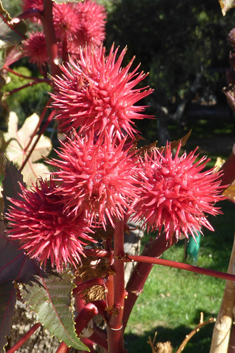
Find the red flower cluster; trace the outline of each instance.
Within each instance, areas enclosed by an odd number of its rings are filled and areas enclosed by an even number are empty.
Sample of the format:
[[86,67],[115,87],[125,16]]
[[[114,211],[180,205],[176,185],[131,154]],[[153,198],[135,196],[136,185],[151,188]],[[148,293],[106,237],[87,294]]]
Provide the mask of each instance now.
[[73,53],[76,51],[76,47],[88,45],[100,45],[105,38],[105,24],[107,15],[104,7],[92,1],[86,0],[87,1],[76,3],[54,4],[53,13],[53,20],[55,28],[57,38],[61,40],[65,39],[68,43],[69,50]]
[[[100,45],[105,38],[105,26],[107,14],[105,8],[101,5],[89,0],[84,0],[86,1],[76,3],[74,2],[68,2],[60,4],[53,2],[53,21],[58,45],[61,46],[62,42],[66,42],[67,49],[70,54],[77,56],[80,53],[76,50],[80,46]],[[39,10],[42,14],[43,8],[43,0],[23,0],[23,4],[22,7],[25,12],[34,9]],[[39,19],[35,20],[35,17],[30,17],[31,21],[40,23]]]
[[120,68],[127,49],[124,49],[117,59],[118,49],[111,48],[109,55],[105,57],[105,48],[101,45],[98,49],[89,47],[84,50],[80,49],[80,59],[77,63],[71,59],[66,67],[61,65],[62,77],[53,78],[57,90],[56,94],[52,94],[54,101],[53,106],[57,109],[58,113],[56,118],[59,122],[59,126],[62,131],[69,132],[72,128],[79,129],[80,133],[86,132],[92,128],[96,133],[101,135],[105,132],[110,136],[114,135],[121,139],[126,133],[133,138],[137,132],[133,125],[133,120],[148,117],[142,113],[145,107],[133,105],[137,102],[152,93],[151,89],[146,90],[146,87],[138,89],[134,87],[147,76],[142,72],[137,74],[138,66],[130,73],[129,71],[134,59],[124,68]]
[[139,198],[134,207],[136,212],[133,220],[144,220],[144,225],[150,230],[158,229],[160,233],[163,229],[169,239],[175,234],[178,239],[183,233],[187,238],[190,233],[193,237],[197,231],[201,231],[202,225],[213,231],[213,228],[205,216],[205,212],[214,216],[220,212],[213,204],[225,198],[220,195],[219,179],[220,174],[213,173],[213,169],[203,172],[202,171],[208,161],[205,157],[196,162],[197,155],[193,151],[187,156],[185,152],[181,157],[179,156],[180,144],[174,158],[172,156],[171,146],[169,144],[161,154],[158,150],[153,151],[150,157],[147,153],[141,163],[141,172],[139,182]]
[[22,200],[11,200],[14,206],[10,207],[10,213],[6,216],[9,221],[9,226],[13,228],[7,232],[10,239],[19,241],[21,246],[31,258],[35,258],[45,265],[49,257],[52,264],[60,273],[68,263],[77,266],[80,262],[80,257],[83,253],[83,245],[93,240],[88,234],[90,230],[82,212],[75,218],[70,216],[68,211],[64,210],[62,197],[55,193],[56,188],[53,180],[47,181],[40,180],[30,191],[22,186]]
[[[78,60],[70,58],[69,62],[60,67],[62,75],[52,78],[56,88],[53,98],[53,106],[57,111],[57,120],[62,131],[70,135],[57,153],[59,158],[48,162],[56,169],[51,175],[51,180],[47,183],[41,179],[30,191],[22,187],[22,200],[12,200],[13,205],[7,217],[12,228],[8,233],[10,238],[19,240],[22,247],[30,257],[38,259],[44,265],[50,257],[52,265],[60,272],[69,263],[75,266],[79,263],[85,241],[92,241],[91,228],[98,225],[105,229],[108,223],[115,227],[115,221],[131,214],[134,221],[143,221],[148,230],[157,230],[166,232],[168,238],[193,235],[203,226],[213,230],[205,214],[216,215],[220,211],[213,205],[224,197],[220,196],[219,174],[212,171],[201,172],[208,161],[204,157],[197,162],[195,152],[179,156],[180,145],[174,158],[169,144],[163,151],[155,149],[150,155],[146,154],[144,158],[137,157],[138,153],[131,147],[137,131],[134,120],[151,117],[143,114],[146,106],[137,106],[137,102],[153,92],[147,87],[137,89],[137,85],[147,76],[142,72],[138,72],[139,66],[130,72],[134,57],[126,67],[121,67],[127,49],[122,50],[118,57],[118,50],[113,46],[107,56],[103,46],[97,47],[104,38],[104,26],[106,13],[102,7],[88,0],[82,3],[54,4],[53,17],[58,43],[62,44],[77,55]],[[42,65],[47,61],[45,37],[42,33],[32,33],[24,44],[24,50],[32,62]],[[41,9],[41,0],[29,2],[24,0],[25,8],[31,6]],[[76,49],[78,44],[86,47]]]

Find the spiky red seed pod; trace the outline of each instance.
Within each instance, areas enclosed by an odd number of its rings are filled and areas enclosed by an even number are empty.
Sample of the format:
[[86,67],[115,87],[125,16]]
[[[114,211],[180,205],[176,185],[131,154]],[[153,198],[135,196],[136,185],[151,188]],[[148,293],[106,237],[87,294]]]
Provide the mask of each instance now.
[[43,10],[43,0],[22,0],[22,5],[23,11],[26,11],[32,9],[37,9],[41,11]]
[[213,215],[220,213],[218,208],[213,204],[225,198],[220,195],[219,177],[219,173],[213,173],[213,169],[203,172],[202,171],[208,161],[205,157],[196,162],[197,155],[195,155],[195,151],[188,154],[184,153],[181,157],[179,155],[180,145],[174,158],[172,157],[171,146],[168,145],[163,154],[156,150],[152,152],[150,157],[147,153],[141,162],[142,170],[139,181],[139,187],[140,191],[138,200],[134,207],[136,213],[133,220],[144,220],[144,225],[150,230],[157,230],[166,232],[167,238],[171,238],[174,233],[178,239],[183,233],[187,238],[190,234],[194,237],[196,232],[201,230],[202,225],[203,226],[213,231],[213,228],[207,219],[205,213]]
[[129,72],[134,59],[124,68],[120,68],[127,49],[124,49],[117,58],[118,47],[114,52],[114,47],[111,48],[109,55],[105,58],[105,48],[101,46],[98,50],[87,46],[84,50],[80,49],[80,61],[76,62],[71,59],[67,66],[61,66],[62,76],[53,78],[57,92],[52,95],[54,101],[53,106],[57,109],[58,113],[57,118],[61,131],[68,132],[73,128],[80,129],[80,133],[93,129],[98,134],[103,134],[104,131],[110,135],[114,134],[121,139],[126,133],[133,138],[137,132],[134,126],[133,119],[142,119],[150,116],[142,114],[145,107],[134,105],[137,102],[152,93],[151,89],[146,90],[146,87],[138,89],[134,87],[143,80],[146,76],[143,72],[137,73],[139,66],[136,67],[133,72]]
[[29,57],[29,61],[36,64],[40,67],[48,61],[48,57],[46,45],[46,41],[45,36],[43,32],[31,32],[28,39],[23,42],[23,48],[25,55]]
[[105,26],[107,14],[105,7],[93,1],[86,0],[78,3],[75,9],[79,17],[80,30],[75,42],[75,45],[83,46],[88,45],[101,45],[105,38]]
[[57,152],[60,159],[47,162],[57,169],[53,174],[56,181],[60,184],[57,191],[62,194],[66,209],[71,210],[74,215],[78,215],[81,210],[85,212],[86,217],[93,223],[100,224],[105,228],[108,221],[114,226],[114,219],[123,219],[126,212],[129,211],[131,202],[136,198],[137,190],[133,184],[137,173],[135,159],[129,152],[123,148],[125,140],[117,144],[108,138],[96,141],[92,134],[81,137],[74,131],[74,139],[62,144],[61,152]]
[[82,212],[75,218],[70,216],[64,209],[61,196],[57,193],[54,193],[56,188],[52,180],[48,181],[39,180],[38,183],[29,190],[21,186],[22,194],[22,199],[18,200],[10,199],[13,205],[6,217],[9,221],[9,225],[11,228],[8,232],[9,238],[20,242],[21,248],[25,250],[29,257],[38,259],[44,266],[49,258],[52,265],[57,271],[61,272],[69,263],[76,267],[80,262],[80,256],[83,255],[83,246],[94,239],[87,235],[91,231],[86,222]]
[[[22,0],[22,10],[25,12],[29,10],[31,10],[35,9],[40,11],[43,12],[43,0]],[[31,17],[27,20],[34,22],[39,22],[39,20],[35,17]]]
[[53,10],[53,21],[57,39],[61,41],[65,40],[73,42],[77,37],[79,33],[80,29],[80,18],[76,11],[75,12],[75,7],[79,4],[71,3],[64,3],[60,4],[54,3]]

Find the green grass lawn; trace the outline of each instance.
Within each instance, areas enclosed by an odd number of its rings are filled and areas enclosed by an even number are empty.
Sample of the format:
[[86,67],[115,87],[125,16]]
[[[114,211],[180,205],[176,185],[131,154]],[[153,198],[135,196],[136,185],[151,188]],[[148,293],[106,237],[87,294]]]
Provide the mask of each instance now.
[[[126,347],[129,353],[136,353],[151,352],[150,346],[147,342],[150,335],[152,339],[157,331],[157,342],[171,341],[175,351],[185,337],[199,322],[200,316],[200,312],[204,312],[204,320],[217,316],[220,306],[225,284],[224,280],[157,265],[155,265],[144,287],[144,291],[139,297],[132,313],[127,327],[125,339]],[[199,266],[221,271],[227,272],[228,265],[234,236],[235,208],[235,204],[229,201],[224,201],[220,203],[224,214],[216,217],[209,217],[210,221],[215,229],[215,232],[204,230],[205,236],[202,238],[198,262]],[[191,340],[186,347],[184,353],[192,353],[200,351],[200,353],[208,353],[210,348],[210,342],[213,328],[213,324],[209,324],[201,329]],[[183,261],[184,253],[184,241],[180,241],[164,253],[163,258],[176,261]]]

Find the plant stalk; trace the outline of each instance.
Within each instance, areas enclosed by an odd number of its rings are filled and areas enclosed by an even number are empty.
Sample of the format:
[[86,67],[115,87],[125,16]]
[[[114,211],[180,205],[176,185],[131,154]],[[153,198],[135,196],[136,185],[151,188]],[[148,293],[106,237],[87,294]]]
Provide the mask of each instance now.
[[114,303],[112,307],[108,308],[111,314],[110,318],[109,318],[107,327],[108,343],[108,353],[124,353],[123,324],[124,302],[125,293],[124,272],[124,263],[123,259],[124,253],[124,222],[122,219],[121,221],[117,220],[115,224],[114,241],[114,269],[115,273],[114,278]]
[[7,351],[7,353],[13,353],[17,351],[31,336],[41,325],[40,323],[35,323],[37,324],[34,324],[30,330],[19,340],[16,344]]
[[75,295],[92,286],[97,285],[101,286],[105,288],[105,283],[103,278],[99,278],[93,278],[84,282],[81,283],[77,285],[77,286],[73,291],[73,295]]
[[75,320],[75,327],[77,335],[79,336],[82,331],[87,325],[92,318],[96,315],[101,314],[104,318],[106,315],[105,309],[106,307],[106,302],[103,300],[100,300],[86,304],[78,314]]
[[58,64],[58,49],[55,32],[53,21],[53,1],[51,0],[43,0],[44,7],[43,11],[43,15],[41,16],[41,20],[46,40],[46,44],[48,56],[49,60],[50,72],[52,76],[60,75],[60,70]]
[[44,82],[48,83],[49,84],[52,82],[48,79],[47,78],[43,79],[38,78],[37,80],[30,82],[29,83],[14,89],[12,91],[8,92],[8,95],[11,95],[25,88],[30,87],[36,84],[38,84]]
[[63,341],[58,348],[56,352],[57,353],[68,353],[70,349]]
[[232,150],[232,152],[228,158],[222,166],[220,170],[222,173],[220,180],[221,178],[221,186],[225,186],[223,192],[235,179],[235,145],[234,143]]
[[39,9],[29,9],[27,10],[16,17],[16,19],[25,20],[30,18],[35,17],[39,19],[41,19],[42,13]]
[[105,250],[95,249],[84,249],[83,251],[86,256],[89,257],[89,256],[93,257],[97,257],[101,258],[105,257],[109,257],[109,252]]
[[181,269],[192,272],[202,274],[209,276],[223,279],[233,281],[235,281],[235,275],[230,274],[213,270],[203,268],[191,265],[184,263],[168,260],[151,257],[141,256],[136,256],[132,255],[127,257],[132,260],[138,262],[150,263],[151,264],[156,264],[169,267]]
[[108,351],[107,334],[106,332],[98,327],[96,327],[92,335],[89,337],[91,341],[95,343],[104,349],[106,353]]
[[56,112],[54,109],[49,116],[47,120],[42,128],[39,133],[35,141],[27,155],[24,161],[21,166],[20,170],[21,172],[28,161],[36,146],[40,138],[45,131],[49,124],[52,120],[53,119]]

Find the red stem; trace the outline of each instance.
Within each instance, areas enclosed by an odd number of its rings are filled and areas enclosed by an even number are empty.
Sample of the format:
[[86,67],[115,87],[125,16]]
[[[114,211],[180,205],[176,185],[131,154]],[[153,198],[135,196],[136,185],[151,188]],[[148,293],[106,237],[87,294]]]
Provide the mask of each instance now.
[[16,344],[7,351],[7,353],[13,353],[21,347],[31,336],[41,325],[40,323],[35,323],[37,324],[34,324],[30,330],[19,340]]
[[42,13],[39,9],[29,9],[27,10],[16,17],[16,19],[24,20],[30,18],[35,17],[39,19],[41,19]]
[[7,24],[9,28],[19,35],[23,40],[27,37],[23,35],[15,29],[13,25],[11,23],[16,19],[12,19],[9,23],[7,20],[0,12],[0,16],[1,18],[4,22],[5,23]]
[[106,238],[106,248],[108,252],[109,256],[108,254],[107,259],[106,261],[108,265],[112,266],[114,263],[114,252],[112,246],[112,238],[108,238],[107,240]]
[[221,186],[225,186],[224,190],[225,189],[235,180],[235,145],[234,143],[232,150],[232,152],[226,161],[222,166],[220,170],[221,172],[222,170],[221,181]]
[[63,342],[62,342],[58,348],[56,352],[57,353],[68,353],[70,348]]
[[[146,281],[153,266],[153,263],[140,263],[139,261],[136,265],[132,273],[127,285],[126,290],[128,294],[127,298],[125,301],[125,305],[123,321],[124,329],[125,329],[128,320],[134,305],[139,295],[143,290],[144,285]],[[172,246],[177,241],[175,237],[170,240],[166,239],[166,235],[163,233],[156,239],[147,243],[142,253],[146,257],[151,256],[151,257],[155,256],[157,257],[161,256],[163,252]]]
[[111,274],[110,273],[106,282],[107,291],[106,293],[106,297],[107,305],[108,307],[112,307],[114,304],[114,275]]
[[86,304],[78,314],[75,320],[75,327],[77,335],[79,336],[82,331],[87,325],[92,318],[96,315],[101,314],[104,318],[106,315],[106,310],[105,312],[106,306],[106,302],[103,300],[100,300]]
[[[86,346],[89,348],[90,352],[91,353],[95,353],[94,347],[93,349],[94,343],[88,338],[81,338],[81,340],[85,345]],[[80,351],[83,353],[87,353],[87,351]]]
[[106,287],[106,286],[103,278],[93,278],[91,279],[86,281],[81,283],[82,284],[77,285],[77,286],[73,291],[73,295],[75,295],[92,286],[96,285],[103,286],[105,289]]
[[51,121],[56,113],[56,112],[54,109],[49,116],[47,120],[37,137],[37,138],[31,148],[24,161],[21,166],[20,170],[21,172],[28,161],[39,140],[41,136],[45,131]]
[[63,62],[67,62],[68,60],[68,52],[67,45],[67,41],[65,38],[62,43],[62,58]]
[[31,77],[23,75],[13,70],[8,67],[4,66],[3,69],[13,74],[22,78],[28,79],[31,80],[37,80],[40,78],[36,77]]
[[[75,301],[75,309],[78,314],[82,309],[83,309],[85,305],[85,301],[79,293],[76,295],[74,295]],[[78,277],[76,277],[74,281],[74,284],[77,286],[81,284],[82,283],[80,278]]]
[[96,327],[92,335],[89,337],[91,341],[95,343],[101,347],[107,352],[108,348],[107,340],[107,336],[106,332],[102,330],[98,327]]
[[235,281],[235,275],[230,274],[217,271],[203,268],[183,263],[162,259],[152,257],[129,255],[131,256],[128,256],[131,260],[140,262],[144,263],[155,264],[171,267],[181,269],[192,272],[202,274],[209,276],[223,279],[233,281]]
[[107,256],[106,262],[109,267],[108,266],[109,271],[108,276],[106,283],[107,290],[106,295],[107,306],[111,308],[114,304],[114,277],[113,273],[114,271],[113,267],[114,261],[114,252],[112,248],[112,240],[113,239],[109,238],[107,239],[106,240],[106,248],[108,252],[109,256]]
[[52,98],[49,98],[48,102],[47,103],[43,109],[42,113],[41,113],[39,121],[34,131],[34,132],[31,137],[30,140],[27,145],[24,149],[25,153],[27,151],[31,143],[39,128],[43,120],[47,110],[50,105],[50,104],[52,100]]
[[109,252],[105,250],[93,249],[84,249],[83,251],[86,256],[89,257],[89,256],[102,258],[105,257],[109,257]]
[[9,96],[10,95],[13,94],[21,90],[22,89],[32,86],[36,84],[43,83],[41,82],[45,82],[49,84],[50,84],[51,80],[46,78],[44,79],[37,78],[35,81],[29,82],[29,83],[22,86],[14,89],[11,91],[7,92]]
[[41,20],[43,28],[45,34],[47,51],[49,59],[50,70],[52,76],[60,75],[60,70],[58,66],[58,62],[56,62],[58,59],[58,49],[55,32],[53,21],[53,1],[51,0],[43,0],[44,7],[43,14],[41,17]]
[[114,240],[114,267],[115,271],[114,280],[114,304],[111,310],[111,315],[108,321],[107,331],[108,337],[108,353],[124,353],[123,326],[124,299],[125,298],[124,277],[124,263],[123,259],[124,253],[124,221],[117,220],[115,225]]

